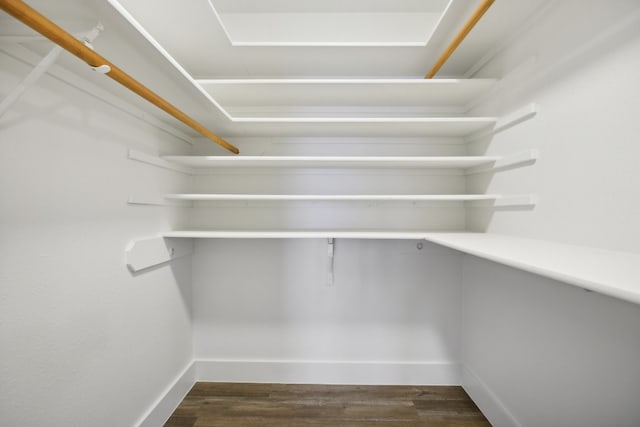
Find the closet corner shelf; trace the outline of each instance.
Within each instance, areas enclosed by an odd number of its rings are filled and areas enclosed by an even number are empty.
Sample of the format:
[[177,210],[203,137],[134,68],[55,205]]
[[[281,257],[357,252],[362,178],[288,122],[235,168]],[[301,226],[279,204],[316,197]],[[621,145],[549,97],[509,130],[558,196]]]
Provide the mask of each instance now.
[[426,240],[463,252],[509,266],[567,283],[592,291],[634,303],[640,304],[640,254],[605,250],[594,248],[533,239],[494,234],[474,233],[441,233],[435,232],[422,234]]
[[313,238],[331,238],[354,239],[394,239],[423,240],[425,235],[425,231],[413,230],[360,230],[336,229],[310,230],[305,230],[181,230],[162,233],[160,237],[181,238],[198,238],[249,239],[253,238],[284,239],[294,238],[298,239]]
[[264,106],[352,106],[356,105],[367,106],[388,106],[391,99],[396,106],[464,106],[490,90],[495,83],[496,79],[421,79],[205,79],[196,81],[225,108],[249,106],[257,107]]
[[594,248],[533,239],[494,234],[463,232],[431,232],[422,230],[360,230],[326,229],[324,230],[180,230],[164,232],[160,236],[165,238],[230,239],[248,239],[257,238],[278,239],[303,238],[380,239],[426,240],[462,252],[579,287],[585,289],[640,305],[640,254],[605,250]]
[[207,194],[165,194],[165,199],[173,200],[196,201],[409,201],[413,202],[426,201],[437,201],[456,202],[473,201],[496,200],[503,198],[501,195],[481,194],[375,194],[368,195],[358,194],[227,194],[223,193]]
[[462,116],[458,117],[233,117],[229,130],[231,136],[279,136],[283,137],[296,136],[325,136],[345,137],[349,136],[394,137],[421,137],[430,136],[453,137],[465,137],[481,132],[491,132],[498,122],[497,117],[469,117]]
[[254,167],[261,168],[281,167],[298,168],[316,167],[321,168],[466,168],[490,164],[502,158],[498,156],[163,156],[164,160],[185,166],[196,168]]

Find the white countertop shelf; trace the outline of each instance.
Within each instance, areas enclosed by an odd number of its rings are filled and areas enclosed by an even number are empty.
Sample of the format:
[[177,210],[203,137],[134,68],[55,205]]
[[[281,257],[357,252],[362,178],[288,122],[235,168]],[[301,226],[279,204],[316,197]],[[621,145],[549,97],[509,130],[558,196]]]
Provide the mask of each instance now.
[[359,230],[327,229],[325,230],[179,230],[162,233],[160,237],[183,238],[332,238],[365,239],[394,239],[425,240],[466,253],[529,272],[640,305],[640,254],[614,251],[533,239],[493,234],[462,232],[433,232],[417,230]]
[[496,80],[492,79],[208,79],[196,80],[211,96],[225,108],[242,107],[261,107],[284,106],[298,107],[321,106],[351,106],[386,107],[390,105],[417,107],[442,106],[464,106],[485,93],[495,84]]
[[427,157],[409,156],[279,156],[163,156],[163,159],[180,165],[197,168],[222,168],[226,167],[235,168],[266,168],[279,167],[306,168],[310,167],[319,168],[469,168],[489,164],[501,159],[499,156],[431,156]]
[[358,239],[396,239],[423,240],[426,233],[428,232],[416,230],[353,230],[328,229],[324,230],[179,230],[162,233],[160,237],[183,238],[227,238],[231,239],[244,238],[270,238],[274,239],[281,238],[335,238]]
[[605,250],[594,248],[525,238],[479,233],[424,233],[426,240],[473,255],[506,265],[564,282],[589,290],[638,304],[640,304],[640,254]]
[[351,194],[347,195],[343,194],[282,194],[165,194],[165,198],[171,200],[200,201],[457,201],[470,201],[497,200],[503,197],[501,195],[481,194],[446,194],[438,195],[430,194],[426,195],[422,194],[374,194],[370,195],[356,194]]

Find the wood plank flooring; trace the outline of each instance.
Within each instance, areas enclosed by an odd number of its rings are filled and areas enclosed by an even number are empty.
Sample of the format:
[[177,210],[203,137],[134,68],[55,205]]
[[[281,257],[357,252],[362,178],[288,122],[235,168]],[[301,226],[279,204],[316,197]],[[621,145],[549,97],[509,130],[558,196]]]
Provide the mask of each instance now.
[[308,426],[347,427],[492,427],[463,389],[458,386],[380,386],[300,385],[232,383],[209,383],[197,382],[164,426],[169,427],[303,427]]

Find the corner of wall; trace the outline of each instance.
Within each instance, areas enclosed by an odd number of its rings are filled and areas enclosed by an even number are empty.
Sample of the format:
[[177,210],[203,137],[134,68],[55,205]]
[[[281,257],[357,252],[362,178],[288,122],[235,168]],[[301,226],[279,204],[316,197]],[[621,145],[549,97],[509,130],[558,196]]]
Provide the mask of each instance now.
[[523,427],[515,418],[492,390],[473,372],[466,365],[462,364],[461,369],[461,385],[474,402],[494,427]]
[[150,408],[136,425],[139,427],[155,427],[164,425],[169,418],[196,382],[197,380],[196,361],[191,361],[183,371],[177,377],[169,387],[163,391],[161,395],[153,404]]

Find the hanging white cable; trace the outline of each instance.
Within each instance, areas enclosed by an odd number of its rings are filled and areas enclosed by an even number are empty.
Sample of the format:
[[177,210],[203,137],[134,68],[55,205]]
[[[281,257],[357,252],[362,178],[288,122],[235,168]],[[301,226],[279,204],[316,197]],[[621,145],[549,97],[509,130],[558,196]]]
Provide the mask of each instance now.
[[[23,93],[37,81],[41,76],[47,72],[49,68],[53,65],[63,50],[59,45],[55,45],[49,52],[31,71],[0,103],[0,117],[21,97]],[[103,28],[101,24],[98,25],[81,38],[86,44],[90,44],[99,34]]]
[[327,285],[331,287],[334,283],[334,269],[335,247],[335,238],[328,238],[328,268]]
[[31,71],[26,77],[5,96],[0,103],[0,117],[2,117],[7,110],[20,98],[22,94],[40,78],[51,66],[56,61],[63,49],[59,46],[55,45],[49,52]]

